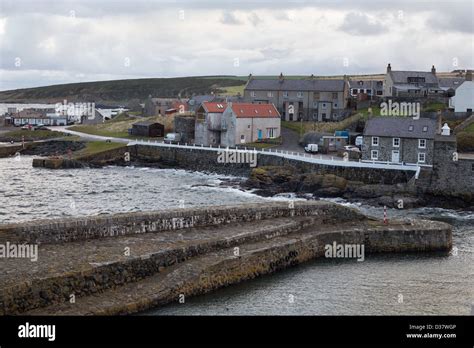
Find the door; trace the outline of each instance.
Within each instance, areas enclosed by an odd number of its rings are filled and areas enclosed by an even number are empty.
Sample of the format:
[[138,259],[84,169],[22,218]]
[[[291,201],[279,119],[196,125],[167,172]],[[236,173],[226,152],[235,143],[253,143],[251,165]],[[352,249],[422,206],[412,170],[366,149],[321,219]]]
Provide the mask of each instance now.
[[258,129],[258,140],[262,140],[262,130],[260,129]]
[[400,161],[399,154],[399,150],[393,150],[392,153],[392,162],[398,163]]

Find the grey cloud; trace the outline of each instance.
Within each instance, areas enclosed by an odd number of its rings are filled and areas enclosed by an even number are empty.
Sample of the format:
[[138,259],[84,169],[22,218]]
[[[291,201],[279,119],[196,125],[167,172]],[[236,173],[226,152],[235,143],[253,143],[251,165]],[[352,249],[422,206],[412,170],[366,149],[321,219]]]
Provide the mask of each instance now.
[[258,26],[262,21],[262,20],[257,14],[253,13],[248,16],[249,21],[253,24],[251,25]]
[[239,25],[243,23],[239,20],[237,18],[232,12],[226,12],[228,11],[224,12],[220,21],[220,22],[224,24],[235,25]]
[[[450,10],[445,12],[432,14],[430,18],[427,21],[427,25],[434,29],[436,31],[456,31],[464,33],[474,34],[474,2],[471,2],[470,7],[462,7],[457,4],[453,1],[453,5]],[[474,44],[471,41],[471,45]]]
[[387,31],[387,28],[381,23],[377,20],[373,20],[366,14],[356,12],[353,12],[346,14],[343,24],[338,28],[341,30],[352,35],[378,35],[383,33]]

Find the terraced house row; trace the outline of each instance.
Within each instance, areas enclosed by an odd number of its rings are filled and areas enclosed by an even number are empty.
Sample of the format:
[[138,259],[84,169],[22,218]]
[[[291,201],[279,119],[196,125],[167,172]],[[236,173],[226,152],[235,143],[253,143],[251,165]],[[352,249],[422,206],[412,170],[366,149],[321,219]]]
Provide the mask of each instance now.
[[244,100],[251,103],[274,104],[282,116],[282,120],[291,121],[323,121],[338,120],[347,116],[351,113],[347,108],[349,97],[349,87],[348,78],[340,79],[323,79],[312,76],[305,79],[287,79],[281,73],[278,79],[268,79],[254,78],[250,75],[244,90]]

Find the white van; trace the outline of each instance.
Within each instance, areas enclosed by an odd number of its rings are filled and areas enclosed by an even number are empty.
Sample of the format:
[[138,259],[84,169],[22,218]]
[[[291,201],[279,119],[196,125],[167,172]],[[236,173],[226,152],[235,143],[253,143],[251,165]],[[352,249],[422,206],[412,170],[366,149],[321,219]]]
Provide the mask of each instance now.
[[179,143],[181,140],[181,134],[177,133],[167,133],[164,139],[164,142],[167,143]]
[[318,151],[318,144],[306,144],[308,145],[304,148],[306,152],[311,153],[317,153]]

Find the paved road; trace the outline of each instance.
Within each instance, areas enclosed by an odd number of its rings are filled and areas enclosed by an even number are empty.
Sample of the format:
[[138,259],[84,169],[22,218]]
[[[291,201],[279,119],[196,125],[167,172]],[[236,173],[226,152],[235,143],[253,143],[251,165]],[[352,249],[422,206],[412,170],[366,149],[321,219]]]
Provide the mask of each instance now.
[[280,145],[273,148],[275,149],[302,153],[304,151],[303,147],[298,144],[299,140],[299,135],[297,132],[287,128],[283,127],[281,129],[282,142],[283,140],[282,145]]
[[54,127],[47,127],[52,131],[56,131],[65,133],[78,136],[86,140],[109,140],[113,142],[128,143],[132,141],[131,139],[123,138],[108,137],[106,136],[95,135],[69,130],[67,127],[69,126],[56,126]]

